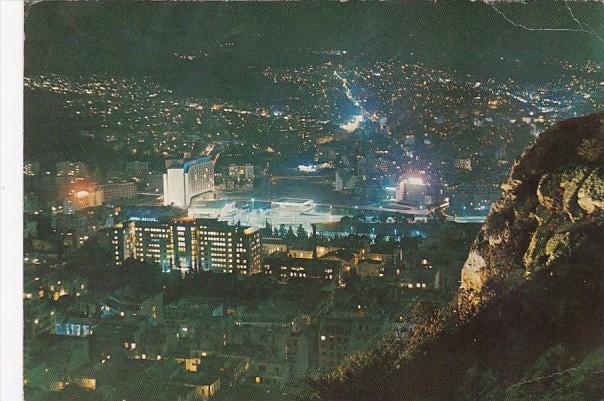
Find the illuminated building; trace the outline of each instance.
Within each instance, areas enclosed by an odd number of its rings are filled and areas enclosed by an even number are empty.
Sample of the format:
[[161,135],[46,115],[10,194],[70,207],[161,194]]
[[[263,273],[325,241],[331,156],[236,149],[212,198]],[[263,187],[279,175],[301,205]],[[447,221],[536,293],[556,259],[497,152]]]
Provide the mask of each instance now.
[[407,269],[401,269],[397,271],[396,279],[399,283],[401,289],[408,291],[417,290],[439,290],[441,287],[441,279],[439,270],[426,267],[421,268]]
[[279,252],[286,253],[289,248],[282,238],[278,237],[264,237],[262,240],[262,251],[264,255],[270,255]]
[[424,203],[423,199],[427,191],[427,185],[422,178],[414,177],[407,177],[400,180],[396,189],[396,200],[411,204],[420,204]]
[[472,171],[472,162],[470,158],[464,158],[460,159],[456,159],[455,162],[455,167],[462,170]]
[[[147,322],[164,323],[164,301],[162,293],[157,293],[153,295],[149,295],[127,289],[123,289],[114,292],[110,295],[105,297],[99,301],[100,309],[100,318],[103,319],[112,316],[128,319],[137,318],[145,318]],[[127,348],[136,349],[136,341]],[[139,352],[142,347],[139,346]]]
[[247,164],[243,165],[230,165],[228,168],[229,179],[232,181],[235,187],[241,187],[251,189],[253,186],[254,178],[255,178],[253,165]]
[[89,239],[89,235],[77,232],[79,230],[69,230],[60,234],[62,234],[63,239],[62,243],[65,248],[78,248],[82,246]]
[[265,262],[263,272],[268,275],[272,275],[276,277],[281,281],[298,280],[313,280],[329,282],[338,282],[340,277],[341,265],[338,261],[332,260],[317,259],[291,258],[275,257],[277,258],[268,258]]
[[[164,380],[169,377],[171,388],[178,393],[188,394],[182,399],[206,401],[213,398],[220,392],[222,387],[231,387],[233,383],[240,380],[250,367],[250,359],[245,357],[223,356],[213,356],[204,358],[203,362],[195,366],[194,370],[188,368],[185,361],[185,366],[178,360],[163,361],[152,365],[145,373],[159,380]],[[160,355],[158,359],[156,355],[141,354],[139,359],[156,360],[162,360]]]
[[394,243],[378,243],[371,246],[363,256],[363,259],[376,261],[383,262],[393,265],[398,265],[402,264],[403,256],[403,252],[402,248],[398,245]]
[[247,164],[243,165],[229,165],[229,174],[232,178],[249,180],[253,180],[254,176],[254,169],[253,165]]
[[103,189],[99,186],[93,183],[86,184],[84,181],[80,183],[76,182],[72,186],[71,190],[64,201],[63,209],[65,214],[70,214],[76,211],[91,207],[101,206],[104,199]]
[[119,199],[133,199],[136,195],[136,183],[131,181],[124,181],[120,182],[110,182],[101,186],[105,202],[114,200]]
[[189,269],[198,270],[200,266],[199,263],[199,246],[198,241],[197,228],[194,220],[190,219],[175,219],[171,225],[171,236],[173,243],[173,251],[174,261],[173,266],[182,270],[187,270]]
[[25,162],[23,166],[23,171],[24,175],[29,176],[34,176],[38,174],[40,170],[40,166],[39,162]]
[[226,273],[252,274],[260,271],[260,235],[257,229],[239,225],[233,225],[214,219],[177,218],[179,219],[141,220],[133,220],[115,225],[113,239],[115,263],[120,266],[126,258],[130,258],[159,264],[164,272],[176,269],[183,271],[198,270]]
[[318,353],[317,368],[332,369],[343,360],[346,355],[350,353],[349,346],[350,327],[344,324],[332,325],[328,327],[321,327],[318,344]]
[[395,197],[397,201],[417,208],[422,208],[438,204],[442,199],[442,190],[440,185],[428,183],[421,177],[413,176],[409,176],[400,179],[396,188],[396,193]]
[[189,217],[206,218],[217,218],[225,220],[233,218],[238,210],[235,202],[227,199],[223,199],[219,200],[212,200],[199,203],[196,202],[190,205],[187,210]]
[[115,225],[113,239],[115,263],[120,266],[124,260],[130,258],[136,259],[143,262],[157,263],[161,266],[163,271],[170,271],[173,264],[173,250],[172,231],[169,222],[165,221],[156,221],[135,220]]
[[94,331],[93,326],[90,319],[78,318],[67,318],[56,322],[53,330],[53,334],[60,336],[65,336],[86,337],[92,335]]
[[250,382],[256,385],[267,386],[280,390],[283,389],[291,378],[289,362],[284,359],[269,359],[259,358],[251,360],[250,369],[246,376],[251,379],[248,383]]
[[261,266],[260,256],[261,248],[259,231],[255,228],[238,225],[232,226],[225,222],[212,219],[196,219],[196,224],[198,228],[199,242],[199,258],[202,270],[209,270],[217,272],[251,274],[260,272]]
[[301,213],[306,212],[310,212],[314,210],[314,201],[308,199],[288,198],[281,198],[271,203],[272,209],[288,212],[297,212]]
[[[236,202],[230,199],[210,200],[203,200],[200,196],[193,200],[187,209],[189,217],[200,218],[217,218],[233,224],[238,222],[261,229],[265,227],[267,221],[274,226],[284,225],[296,227],[301,224],[308,232],[312,229],[311,225],[317,223],[326,223],[339,221],[342,216],[331,211],[315,211],[315,204],[313,200],[285,198],[270,202],[266,201],[257,201],[251,198],[246,205],[238,206]],[[250,204],[254,205],[253,210],[250,210]]]
[[209,156],[184,162],[182,165],[178,164],[168,167],[166,172],[163,177],[164,206],[172,205],[178,207],[184,208],[188,206],[192,198],[198,195],[212,191],[214,188],[214,162]]

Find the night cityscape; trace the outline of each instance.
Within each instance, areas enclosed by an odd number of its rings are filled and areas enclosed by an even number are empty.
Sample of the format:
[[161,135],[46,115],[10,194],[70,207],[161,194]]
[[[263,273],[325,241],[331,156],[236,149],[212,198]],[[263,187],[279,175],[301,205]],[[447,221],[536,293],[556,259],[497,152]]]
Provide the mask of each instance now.
[[449,1],[291,3],[287,2],[57,2],[26,3],[24,96],[23,313],[23,384],[25,400],[80,400],[541,399],[600,399],[604,394],[604,256],[600,250],[604,223],[604,5],[595,2],[535,1],[525,3]]

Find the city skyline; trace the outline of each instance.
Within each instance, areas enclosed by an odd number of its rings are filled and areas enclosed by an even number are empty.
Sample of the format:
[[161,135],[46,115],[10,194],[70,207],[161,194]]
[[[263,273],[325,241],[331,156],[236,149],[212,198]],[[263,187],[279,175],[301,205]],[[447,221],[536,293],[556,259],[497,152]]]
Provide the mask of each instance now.
[[[523,399],[558,399],[551,394],[591,398],[604,388],[597,381],[555,382],[554,390],[524,387],[576,362],[587,376],[598,373],[599,322],[598,249],[602,223],[604,72],[604,6],[594,2],[411,2],[31,2],[26,4],[24,56],[23,227],[23,386],[25,399],[290,400],[319,399]],[[493,359],[482,346],[495,338],[517,335],[526,348],[504,344]],[[525,299],[534,300],[543,317],[526,306]],[[561,298],[560,309],[552,306],[555,295]],[[524,326],[513,320],[515,306]],[[582,326],[585,336],[571,335]]]

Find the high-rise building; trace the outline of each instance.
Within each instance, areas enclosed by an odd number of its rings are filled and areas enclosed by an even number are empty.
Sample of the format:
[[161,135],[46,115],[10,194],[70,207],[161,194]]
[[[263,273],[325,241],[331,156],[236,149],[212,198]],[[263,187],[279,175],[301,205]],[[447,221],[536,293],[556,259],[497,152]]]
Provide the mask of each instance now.
[[164,196],[164,206],[172,205],[177,207],[186,208],[193,197],[214,190],[214,161],[209,157],[203,157],[185,162],[181,165],[177,164],[169,167],[163,176]]
[[159,264],[164,271],[170,271],[173,264],[173,249],[172,232],[169,221],[165,220],[132,220],[122,223],[118,223],[114,228],[114,235],[112,241],[114,248],[115,265],[121,265],[125,259],[131,258],[143,261]]
[[260,272],[261,266],[260,254],[261,250],[259,231],[254,228],[238,225],[230,225],[226,222],[213,219],[176,218],[178,219],[162,219],[149,221],[141,220],[132,220],[115,225],[113,240],[116,264],[121,265],[125,259],[130,258],[159,264],[165,272],[175,269],[183,271],[193,270],[226,273],[252,274]]
[[261,250],[259,231],[255,228],[238,225],[231,226],[226,222],[213,219],[197,219],[196,223],[198,234],[199,258],[202,270],[230,273],[252,274],[260,272],[261,268],[260,254]]

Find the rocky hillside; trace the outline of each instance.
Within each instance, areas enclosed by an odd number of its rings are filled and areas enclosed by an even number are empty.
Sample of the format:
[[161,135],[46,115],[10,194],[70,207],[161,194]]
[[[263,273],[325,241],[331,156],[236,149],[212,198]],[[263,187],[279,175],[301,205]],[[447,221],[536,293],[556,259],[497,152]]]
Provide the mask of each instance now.
[[502,186],[502,197],[494,205],[471,249],[462,271],[462,282],[457,298],[449,307],[419,326],[408,343],[402,344],[394,339],[386,339],[374,351],[358,356],[315,384],[318,396],[324,399],[397,399],[404,400],[469,399],[518,399],[601,400],[604,396],[604,112],[562,122],[552,129],[541,134],[535,144],[527,148]]
[[462,284],[460,290],[460,307],[465,308],[477,306],[489,299],[499,288],[528,279],[537,271],[550,270],[555,263],[566,256],[570,256],[587,238],[586,232],[594,225],[601,224],[604,206],[604,114],[595,114],[584,118],[564,121],[553,129],[541,135],[535,144],[528,148],[514,167],[507,181],[502,185],[503,195],[492,207],[490,214],[471,250],[462,271]]

